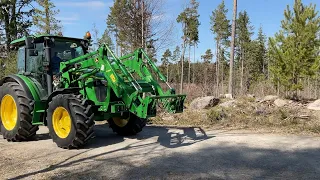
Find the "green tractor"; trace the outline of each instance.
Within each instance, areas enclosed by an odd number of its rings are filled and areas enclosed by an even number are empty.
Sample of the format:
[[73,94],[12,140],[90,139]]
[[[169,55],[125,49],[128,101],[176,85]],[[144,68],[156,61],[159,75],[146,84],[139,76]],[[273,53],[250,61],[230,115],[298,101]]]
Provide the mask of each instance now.
[[[98,50],[93,52],[88,52],[89,43],[87,39],[81,39],[48,35],[41,35],[37,36],[28,36],[15,40],[11,44],[17,51],[17,74],[10,75],[0,80],[0,126],[3,137],[9,141],[26,141],[32,139],[36,134],[39,124],[48,126],[50,136],[57,145],[62,148],[79,148],[86,144],[93,136],[93,129],[95,122],[107,120],[110,127],[114,132],[124,136],[138,134],[146,124],[147,118],[156,116],[158,106],[171,113],[178,113],[183,112],[183,105],[186,95],[177,95],[174,89],[167,83],[166,79],[143,49],[137,49],[133,53],[120,57],[116,56],[107,45],[100,46]],[[166,87],[162,88],[157,80],[162,81]]]

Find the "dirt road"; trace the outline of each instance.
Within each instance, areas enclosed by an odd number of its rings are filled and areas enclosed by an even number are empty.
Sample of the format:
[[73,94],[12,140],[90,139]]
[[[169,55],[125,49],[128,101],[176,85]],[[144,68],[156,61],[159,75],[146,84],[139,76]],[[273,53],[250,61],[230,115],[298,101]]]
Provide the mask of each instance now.
[[109,179],[320,179],[320,137],[271,135],[267,134],[259,134],[220,130],[205,132],[198,128],[184,128],[146,127],[142,133],[134,137],[128,138],[120,137],[111,132],[107,125],[97,125],[96,130],[96,138],[89,143],[84,150],[66,150],[58,148],[49,137],[45,127],[41,127],[37,141],[16,143],[9,143],[1,138],[0,143],[0,179]]

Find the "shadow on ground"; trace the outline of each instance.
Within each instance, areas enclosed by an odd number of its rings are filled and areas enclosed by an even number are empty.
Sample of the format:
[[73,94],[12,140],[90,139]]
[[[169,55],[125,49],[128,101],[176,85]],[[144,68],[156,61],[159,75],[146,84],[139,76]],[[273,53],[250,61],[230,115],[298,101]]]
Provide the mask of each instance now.
[[[32,174],[45,173],[55,170],[60,172],[50,179],[139,179],[320,179],[320,149],[308,149],[293,151],[282,151],[278,149],[266,149],[254,148],[242,145],[229,145],[225,142],[217,143],[204,143],[201,147],[197,149],[190,145],[211,138],[207,136],[205,132],[200,129],[194,128],[181,128],[179,134],[167,127],[146,127],[141,134],[132,137],[140,140],[140,141],[127,144],[126,146],[100,153],[91,155],[73,160],[71,156],[68,161],[60,162],[42,170],[21,175],[12,179],[31,178]],[[97,126],[96,133],[96,138],[89,144],[89,148],[80,154],[90,151],[90,149],[124,141],[124,138],[117,136],[110,132],[106,132],[105,125]],[[142,143],[147,139],[155,136],[159,136],[157,141]],[[160,151],[152,147],[159,147],[163,147]],[[146,148],[153,149],[146,152]],[[124,152],[123,155],[116,152]],[[129,151],[133,154],[124,153]],[[139,163],[140,161],[142,157],[143,162]],[[199,137],[199,132],[202,133]],[[178,148],[179,150],[173,151]],[[83,163],[84,165],[78,166]]]
[[[123,158],[106,158],[86,169],[80,169],[71,171],[67,170],[52,179],[70,179],[77,177],[76,179],[149,179],[320,179],[320,163],[319,159],[320,155],[319,149],[307,149],[302,151],[288,152],[280,151],[276,149],[262,149],[245,147],[231,146],[226,146],[223,144],[215,147],[205,148],[189,154],[182,153],[176,153],[172,155],[153,158],[150,159],[148,163],[140,166],[131,163]],[[118,169],[115,174],[111,169]]]
[[[158,137],[156,142],[138,145],[134,143],[129,144],[125,147],[99,154],[94,155],[68,162],[67,161],[83,154],[95,148],[104,147],[126,141],[125,140],[125,137],[114,134],[110,128],[109,130],[108,124],[104,124],[100,125],[95,125],[95,135],[93,139],[87,144],[85,148],[78,153],[68,158],[61,162],[54,164],[47,168],[37,171],[17,176],[11,179],[20,179],[25,178],[27,179],[31,176],[41,173],[46,173],[60,168],[62,172],[64,168],[72,167],[74,165],[80,163],[84,161],[102,157],[106,155],[114,153],[118,151],[124,151],[134,149],[141,148],[142,152],[145,147],[157,144],[166,148],[176,148],[190,145],[215,137],[213,136],[208,136],[203,129],[197,127],[183,128],[175,128],[176,133],[170,130],[173,128],[166,127],[148,126],[144,128],[142,132],[137,135],[133,136],[127,137],[126,138],[139,140],[138,142],[154,137]],[[51,137],[47,134],[40,134],[35,138],[38,140],[45,140]],[[70,177],[63,177],[69,179],[74,176],[75,177],[77,175],[71,175],[70,173]],[[76,150],[70,150],[73,151],[78,151]]]

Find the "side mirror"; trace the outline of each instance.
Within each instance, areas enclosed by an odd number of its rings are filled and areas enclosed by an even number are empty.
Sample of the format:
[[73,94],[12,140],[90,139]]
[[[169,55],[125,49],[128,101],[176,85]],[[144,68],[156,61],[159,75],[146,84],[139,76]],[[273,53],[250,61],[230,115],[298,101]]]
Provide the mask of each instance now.
[[29,56],[38,56],[38,50],[32,49],[28,49],[28,52]]

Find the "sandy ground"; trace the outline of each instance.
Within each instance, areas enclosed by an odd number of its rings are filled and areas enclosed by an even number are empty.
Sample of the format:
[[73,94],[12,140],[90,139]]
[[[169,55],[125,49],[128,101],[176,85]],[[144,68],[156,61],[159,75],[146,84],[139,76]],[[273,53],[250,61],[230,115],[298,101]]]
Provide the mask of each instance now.
[[150,126],[145,128],[139,135],[128,138],[124,138],[116,135],[105,125],[96,125],[96,137],[84,149],[76,150],[66,150],[58,148],[49,137],[46,127],[41,127],[37,137],[38,141],[14,143],[10,143],[3,139],[0,140],[0,179],[119,179],[320,179],[320,137],[263,134],[234,131],[215,130],[206,132],[199,128],[171,128]]

